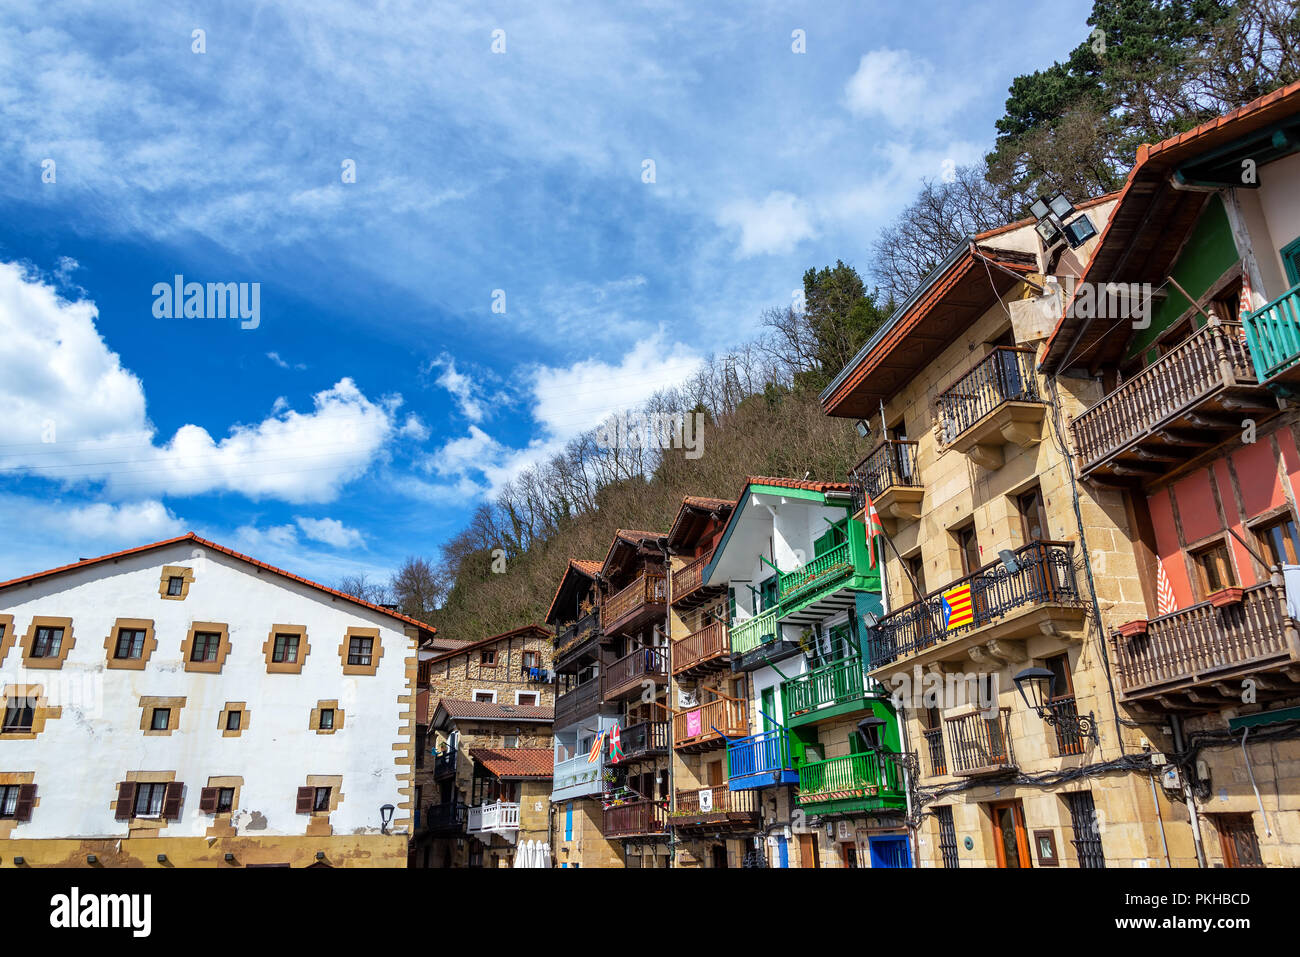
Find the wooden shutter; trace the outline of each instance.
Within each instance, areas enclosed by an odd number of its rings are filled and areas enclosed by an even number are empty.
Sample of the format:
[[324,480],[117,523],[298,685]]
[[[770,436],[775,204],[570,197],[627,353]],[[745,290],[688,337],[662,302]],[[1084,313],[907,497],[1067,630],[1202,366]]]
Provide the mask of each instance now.
[[203,787],[200,792],[199,808],[202,813],[216,813],[218,806],[220,788],[211,787]]
[[129,820],[133,815],[133,809],[136,793],[136,783],[129,782],[120,782],[115,814],[116,820]]
[[14,816],[16,821],[30,821],[32,814],[36,793],[36,786],[32,784],[23,784],[18,786],[18,796]]
[[311,813],[314,807],[315,791],[314,787],[309,786],[297,788],[296,813]]
[[167,820],[179,820],[181,808],[183,791],[183,782],[167,782],[165,789],[162,810],[162,817]]

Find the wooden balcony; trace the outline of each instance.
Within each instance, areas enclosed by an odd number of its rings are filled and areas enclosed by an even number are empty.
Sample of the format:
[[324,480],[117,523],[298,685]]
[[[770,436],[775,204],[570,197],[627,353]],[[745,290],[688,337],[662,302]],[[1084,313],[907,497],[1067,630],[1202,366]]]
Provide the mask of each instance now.
[[759,788],[777,785],[797,783],[799,777],[792,759],[788,731],[778,728],[745,738],[729,740],[727,744],[729,787],[733,790]]
[[671,820],[673,829],[680,833],[735,834],[755,831],[760,823],[760,806],[757,794],[752,790],[731,791],[727,784],[694,790],[677,789],[674,813]]
[[623,761],[628,762],[667,754],[670,747],[670,727],[667,720],[642,722],[629,726],[620,732],[621,746],[623,753]]
[[454,776],[457,770],[458,754],[457,750],[450,750],[435,755],[433,772],[435,779],[439,779]]
[[667,684],[668,668],[668,649],[659,647],[643,647],[635,650],[606,667],[602,681],[603,687],[602,698],[606,701],[617,701],[630,694],[639,694],[649,686]]
[[602,638],[600,626],[600,610],[593,610],[577,621],[569,624],[557,632],[555,640],[555,651],[553,656],[554,668],[558,672],[568,672],[573,665],[597,655],[598,644]]
[[797,806],[816,813],[859,812],[898,810],[906,807],[899,764],[887,756],[873,752],[856,753],[801,765],[798,769],[799,777]]
[[858,488],[861,506],[865,508],[866,499],[870,499],[882,519],[913,521],[920,518],[924,487],[917,464],[917,441],[886,439],[853,468],[850,478]]
[[1005,773],[1016,770],[1010,727],[1011,708],[1002,708],[997,717],[989,717],[983,712],[976,712],[944,719],[948,736],[949,774],[961,777],[971,777]]
[[803,675],[781,682],[782,707],[786,725],[793,727],[820,721],[865,708],[866,689],[862,658],[855,654],[810,670]]
[[728,737],[743,737],[748,734],[747,703],[743,700],[720,698],[700,706],[673,713],[673,749],[686,753],[700,753],[726,747]]
[[554,719],[554,727],[558,729],[568,727],[597,712],[600,708],[601,696],[601,679],[593,678],[584,683],[558,695],[555,702]]
[[1004,447],[1010,443],[1026,449],[1040,443],[1046,406],[1040,396],[1033,366],[1034,350],[1026,348],[999,346],[938,397],[939,415],[945,445],[967,455],[978,465],[989,470],[999,469],[1004,463]]
[[727,625],[720,621],[713,621],[699,630],[673,643],[671,649],[671,667],[673,675],[680,678],[689,678],[729,669],[731,650]]
[[617,838],[651,838],[667,836],[668,830],[668,810],[661,803],[642,799],[604,809],[601,830],[604,837],[612,839]]
[[726,590],[725,586],[703,586],[703,571],[715,554],[711,551],[704,555],[696,558],[673,573],[671,599],[673,606],[684,610],[696,607]]
[[1242,417],[1276,410],[1276,403],[1259,384],[1250,358],[1240,340],[1241,324],[1224,323],[1205,327],[1075,418],[1071,424],[1078,476],[1114,484],[1158,478],[1194,454],[1240,432]]
[[1300,694],[1300,641],[1286,613],[1286,596],[1281,586],[1269,583],[1241,589],[1239,600],[1217,606],[1208,600],[1146,622],[1123,627],[1128,637],[1118,632],[1111,635],[1114,668],[1122,700],[1184,710],[1214,710],[1241,701],[1243,676],[1256,677],[1260,699]]
[[1300,378],[1300,285],[1296,285],[1285,293],[1262,308],[1246,317],[1245,324],[1251,358],[1259,381],[1291,396],[1295,392],[1289,388]]
[[[1015,572],[999,560],[883,618],[867,639],[868,668],[873,672],[935,661],[958,660],[1020,660],[1023,643],[1031,637],[1065,625],[1075,626],[1083,621],[1085,611],[1078,590],[1071,542],[1034,542],[1013,552]],[[970,585],[969,605],[972,612],[968,621],[960,624],[955,613],[949,613],[947,597],[965,605],[960,590]]]
[[621,633],[635,633],[654,621],[663,619],[666,607],[667,580],[662,572],[644,571],[628,585],[604,601],[601,610],[601,629],[607,637]]
[[460,834],[465,832],[468,808],[464,803],[458,802],[443,804],[428,805],[424,816],[425,828],[432,835]]
[[513,843],[519,829],[519,818],[520,804],[513,802],[498,802],[469,808],[467,818],[466,831],[490,844],[492,834],[499,835]]

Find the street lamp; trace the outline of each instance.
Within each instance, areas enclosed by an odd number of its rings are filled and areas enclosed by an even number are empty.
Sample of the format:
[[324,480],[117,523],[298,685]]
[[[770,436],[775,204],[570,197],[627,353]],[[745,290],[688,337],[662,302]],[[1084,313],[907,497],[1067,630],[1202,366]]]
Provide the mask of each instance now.
[[381,833],[387,833],[387,829],[392,819],[395,809],[394,805],[390,804],[381,805],[380,811],[381,815]]
[[1014,676],[1013,680],[1027,706],[1049,725],[1068,737],[1089,737],[1096,746],[1100,744],[1094,713],[1090,711],[1085,717],[1076,713],[1070,714],[1058,703],[1054,703],[1056,686],[1056,675],[1050,669],[1031,667],[1021,671]]
[[888,722],[873,714],[859,721],[857,728],[869,750],[878,752],[883,749],[883,732]]

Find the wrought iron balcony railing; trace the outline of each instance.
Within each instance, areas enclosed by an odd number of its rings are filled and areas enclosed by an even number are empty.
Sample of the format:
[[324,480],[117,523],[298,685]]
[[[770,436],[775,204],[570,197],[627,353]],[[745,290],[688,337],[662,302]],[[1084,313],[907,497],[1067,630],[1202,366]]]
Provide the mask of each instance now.
[[[875,669],[990,623],[1019,608],[1043,604],[1078,606],[1080,602],[1073,560],[1073,542],[1033,542],[1013,552],[1016,570],[1012,571],[1000,560],[946,586],[884,618],[868,638],[869,667]],[[966,585],[970,586],[971,618],[966,624],[954,624],[945,614],[945,596]]]
[[1033,349],[999,346],[938,397],[940,420],[945,432],[945,443],[949,444],[1000,405],[1010,401],[1041,402],[1033,365]]
[[423,817],[426,829],[433,833],[463,833],[466,827],[468,807],[460,801],[450,803],[429,805]]
[[971,776],[996,773],[1014,769],[1016,765],[1012,745],[1010,726],[1011,708],[1001,708],[997,717],[989,717],[983,711],[946,719],[951,757],[950,773],[959,776]]
[[[886,439],[878,445],[860,462],[852,469],[852,476],[855,484],[863,495],[877,500],[885,490],[892,487],[922,487],[922,482],[917,464],[917,441]],[[865,498],[858,507],[865,505]]]

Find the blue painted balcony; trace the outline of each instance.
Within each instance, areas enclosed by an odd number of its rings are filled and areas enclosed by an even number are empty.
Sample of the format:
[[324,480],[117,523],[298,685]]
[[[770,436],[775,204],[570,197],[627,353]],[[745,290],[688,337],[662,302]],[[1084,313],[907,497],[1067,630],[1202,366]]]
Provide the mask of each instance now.
[[787,732],[780,728],[748,737],[729,741],[727,747],[729,786],[731,790],[744,790],[798,783],[799,775],[794,767]]

